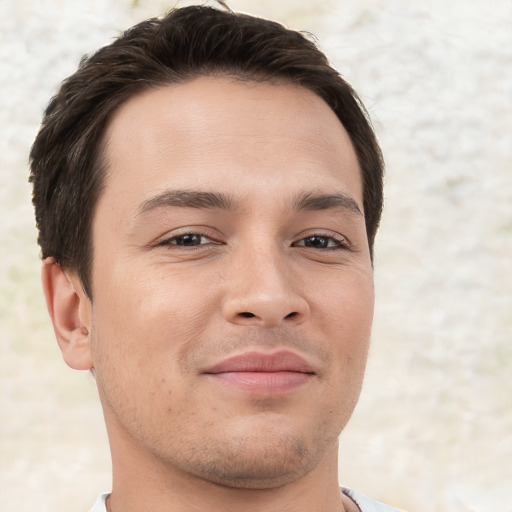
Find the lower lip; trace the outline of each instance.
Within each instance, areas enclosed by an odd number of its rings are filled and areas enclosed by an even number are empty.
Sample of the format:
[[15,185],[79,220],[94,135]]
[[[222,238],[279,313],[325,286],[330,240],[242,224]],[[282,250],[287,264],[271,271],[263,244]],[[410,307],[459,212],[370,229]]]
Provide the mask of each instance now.
[[225,372],[213,374],[208,374],[211,378],[223,385],[241,390],[260,394],[275,395],[292,391],[301,387],[307,383],[313,376],[313,374],[298,372],[281,371],[283,372]]

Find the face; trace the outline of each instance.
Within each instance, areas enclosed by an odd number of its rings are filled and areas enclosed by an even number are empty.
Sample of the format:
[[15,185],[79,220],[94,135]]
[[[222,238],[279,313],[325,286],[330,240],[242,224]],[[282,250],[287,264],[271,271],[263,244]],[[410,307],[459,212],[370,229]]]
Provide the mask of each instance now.
[[161,87],[132,98],[116,114],[107,130],[107,181],[94,216],[93,239],[92,303],[87,304],[93,363],[113,450],[141,454],[179,472],[233,487],[278,486],[311,472],[337,450],[337,438],[351,414],[359,395],[366,359],[373,309],[373,276],[365,229],[360,171],[349,137],[329,107],[312,92],[293,86],[204,77],[187,84]]

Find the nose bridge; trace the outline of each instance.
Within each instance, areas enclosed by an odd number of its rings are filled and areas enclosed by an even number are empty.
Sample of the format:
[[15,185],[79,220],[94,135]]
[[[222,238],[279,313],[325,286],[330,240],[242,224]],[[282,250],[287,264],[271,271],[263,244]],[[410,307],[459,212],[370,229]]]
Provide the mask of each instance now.
[[228,280],[229,284],[224,305],[224,314],[229,321],[237,323],[252,324],[267,326],[277,325],[285,321],[292,321],[297,322],[304,317],[308,309],[307,303],[300,290],[300,283],[294,276],[284,249],[275,242],[271,243],[267,239],[263,242],[247,245],[236,254],[230,271]]
[[252,256],[245,259],[251,263],[247,266],[247,274],[244,279],[249,294],[254,292],[263,296],[268,295],[270,297],[275,296],[286,295],[289,291],[289,269],[285,266],[283,251],[280,247],[260,247],[252,252]]

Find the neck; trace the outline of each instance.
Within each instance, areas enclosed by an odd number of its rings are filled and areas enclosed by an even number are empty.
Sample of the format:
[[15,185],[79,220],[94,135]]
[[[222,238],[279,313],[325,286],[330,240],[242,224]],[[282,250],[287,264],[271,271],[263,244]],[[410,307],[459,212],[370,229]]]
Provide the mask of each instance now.
[[231,487],[217,484],[196,476],[188,474],[144,451],[132,446],[128,450],[125,444],[117,446],[111,442],[113,467],[113,490],[107,504],[109,512],[137,512],[141,510],[150,510],[154,512],[195,512],[199,511],[222,512],[229,510],[243,510],[247,512],[350,512],[357,509],[351,500],[342,494],[339,489],[337,469],[337,442],[328,450],[318,464],[307,474],[285,484],[274,488],[253,488]]

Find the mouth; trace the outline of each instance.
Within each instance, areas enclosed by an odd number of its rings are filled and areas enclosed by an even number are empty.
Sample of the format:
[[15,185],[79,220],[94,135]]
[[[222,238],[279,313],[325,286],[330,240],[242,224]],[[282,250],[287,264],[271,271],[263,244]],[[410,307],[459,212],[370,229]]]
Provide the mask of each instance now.
[[267,395],[281,394],[295,390],[307,384],[315,375],[313,367],[303,358],[293,352],[283,350],[270,354],[254,351],[244,353],[227,358],[207,369],[203,373],[219,384],[232,388],[248,392]]

